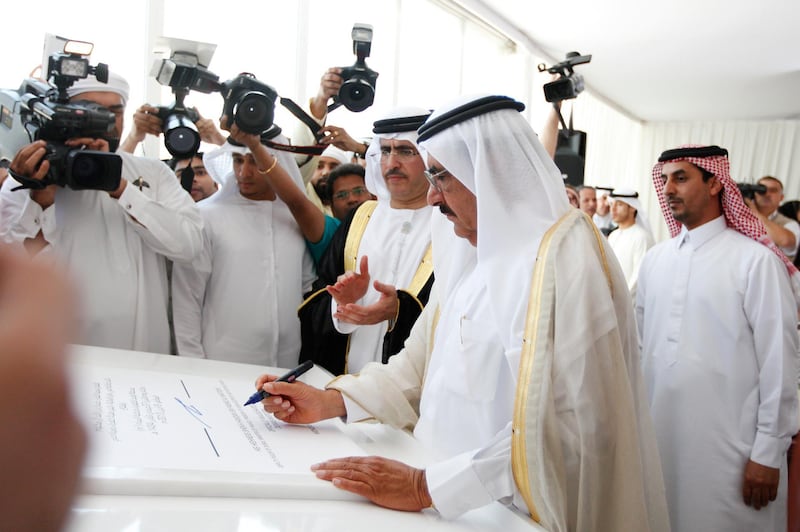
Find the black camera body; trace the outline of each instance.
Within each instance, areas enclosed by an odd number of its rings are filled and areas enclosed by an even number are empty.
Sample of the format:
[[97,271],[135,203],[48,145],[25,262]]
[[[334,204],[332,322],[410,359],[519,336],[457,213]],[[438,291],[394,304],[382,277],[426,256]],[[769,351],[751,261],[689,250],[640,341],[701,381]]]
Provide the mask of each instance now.
[[157,115],[161,120],[165,147],[173,158],[183,159],[191,157],[198,151],[201,139],[195,124],[199,119],[199,115],[194,108],[187,107],[184,103],[185,98],[191,90],[207,93],[220,91],[219,77],[202,65],[197,53],[186,51],[174,51],[168,59],[163,59],[155,64],[152,73],[159,84],[171,87],[176,99],[172,106],[159,106]]
[[592,55],[581,55],[577,52],[568,52],[566,58],[566,60],[549,68],[542,64],[538,65],[538,70],[542,72],[546,71],[552,74],[560,74],[559,78],[543,86],[546,101],[553,103],[559,102],[568,99],[575,99],[584,89],[584,82],[582,76],[574,72],[574,66],[591,62]]
[[102,64],[92,68],[88,63],[88,59],[78,54],[54,53],[48,60],[48,79],[53,80],[53,85],[31,78],[25,80],[17,91],[9,90],[0,90],[0,147],[4,155],[11,157],[28,143],[37,140],[47,141],[45,158],[49,161],[50,167],[47,175],[41,182],[33,182],[23,185],[40,188],[52,184],[79,190],[87,189],[113,191],[119,187],[122,164],[121,158],[113,153],[73,148],[64,145],[66,139],[84,137],[110,139],[116,124],[116,116],[103,106],[89,101],[70,102],[66,90],[78,80],[94,74],[100,82],[108,82],[108,68]]
[[200,117],[197,111],[193,108],[186,107],[183,103],[183,98],[179,97],[172,106],[158,106],[157,116],[162,120],[162,132],[164,136],[164,144],[170,155],[178,159],[190,158],[198,151],[201,140],[200,135],[195,124]]
[[114,191],[118,189],[121,180],[122,164],[122,159],[117,155],[101,151],[74,149],[59,143],[48,143],[46,150],[46,157],[50,164],[51,169],[47,176],[52,178],[53,183],[63,187],[68,187],[74,190],[95,190]]
[[756,194],[767,194],[767,187],[761,184],[743,183],[737,183],[737,186],[743,197],[747,199],[754,200]]
[[257,80],[253,74],[247,73],[241,73],[236,77],[221,84],[221,92],[224,100],[222,114],[227,116],[229,123],[234,122],[240,130],[250,134],[260,134],[267,130],[273,125],[275,110],[275,105],[278,95],[275,89]]
[[36,80],[29,79],[25,81],[20,89],[21,101],[31,112],[30,118],[27,129],[34,132],[34,140],[58,141],[62,142],[68,139],[80,137],[105,138],[114,132],[116,116],[106,108],[96,103],[89,101],[64,102],[51,99],[52,93],[49,93],[49,86]]
[[340,75],[344,81],[335,100],[352,112],[361,112],[371,106],[374,102],[376,84],[379,73],[369,68],[364,60],[370,55],[372,38],[372,25],[356,23],[353,27],[351,34],[353,41],[353,51],[357,58],[355,63],[351,66],[342,68]]

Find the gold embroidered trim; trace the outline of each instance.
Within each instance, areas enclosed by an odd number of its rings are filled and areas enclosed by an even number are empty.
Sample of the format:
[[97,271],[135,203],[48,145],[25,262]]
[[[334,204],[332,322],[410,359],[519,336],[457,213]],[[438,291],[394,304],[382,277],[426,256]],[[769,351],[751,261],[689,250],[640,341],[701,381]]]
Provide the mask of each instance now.
[[355,271],[357,264],[358,252],[361,240],[365,231],[371,216],[378,204],[376,200],[368,200],[358,207],[353,219],[349,228],[344,250],[344,271]]
[[432,246],[429,244],[423,257],[408,287],[405,291],[416,297],[425,285],[433,271],[432,252]]
[[546,340],[539,337],[541,306],[540,296],[546,272],[548,255],[553,238],[557,231],[566,220],[575,214],[571,211],[565,215],[545,233],[540,244],[532,276],[520,362],[512,428],[512,472],[517,486],[528,507],[532,519],[538,523],[540,519],[534,502],[530,484],[525,431],[529,389],[527,385],[531,377],[537,344],[543,341],[546,345]]

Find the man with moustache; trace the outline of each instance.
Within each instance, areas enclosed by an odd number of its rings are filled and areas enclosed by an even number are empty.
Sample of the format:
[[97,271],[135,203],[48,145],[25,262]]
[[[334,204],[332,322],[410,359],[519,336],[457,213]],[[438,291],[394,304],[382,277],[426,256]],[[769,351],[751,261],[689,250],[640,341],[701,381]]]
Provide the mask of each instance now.
[[303,329],[303,345],[300,360],[312,360],[335,374],[358,372],[367,363],[376,360],[386,362],[390,356],[398,352],[427,300],[432,282],[432,266],[430,258],[430,225],[431,207],[426,204],[427,182],[424,173],[425,166],[416,144],[416,130],[429,115],[429,111],[417,108],[399,108],[374,124],[375,137],[367,153],[366,185],[378,197],[377,201],[368,201],[352,212],[337,231],[318,267],[318,279],[311,294],[298,311]]
[[636,309],[645,380],[661,458],[672,529],[679,532],[718,530],[737,532],[787,530],[787,449],[798,428],[797,393],[798,355],[796,300],[792,294],[792,277],[797,278],[797,270],[769,238],[762,222],[746,207],[735,182],[731,179],[727,150],[718,147],[689,145],[662,152],[651,176],[672,239],[652,247],[643,260],[639,274]]
[[[568,206],[560,173],[519,111],[525,106],[505,96],[488,96],[456,102],[434,114],[419,131],[421,144],[428,154],[429,203],[440,208],[460,238],[461,248],[434,240],[437,304],[428,304],[403,351],[385,365],[369,364],[360,374],[340,376],[322,391],[300,383],[274,383],[275,376],[261,376],[256,385],[275,396],[264,400],[264,408],[286,422],[303,423],[345,415],[347,422],[373,418],[403,429],[414,428],[414,436],[434,451],[436,458],[424,471],[380,456],[336,458],[311,467],[318,477],[388,508],[415,512],[432,507],[447,519],[498,500],[527,512],[545,529],[553,531],[668,531],[661,473],[638,364],[635,324],[624,278],[604,238],[585,215]],[[590,299],[593,305],[575,304]]]

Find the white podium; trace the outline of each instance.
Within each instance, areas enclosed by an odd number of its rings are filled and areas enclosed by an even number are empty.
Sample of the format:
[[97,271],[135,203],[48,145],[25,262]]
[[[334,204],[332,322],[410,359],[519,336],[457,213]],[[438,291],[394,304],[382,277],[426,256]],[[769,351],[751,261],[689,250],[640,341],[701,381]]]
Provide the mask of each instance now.
[[[527,517],[498,503],[467,513],[455,521],[443,521],[434,510],[415,513],[386,510],[317,478],[307,469],[314,462],[347,454],[381,455],[423,468],[431,456],[411,435],[380,424],[345,424],[336,419],[309,427],[287,426],[264,414],[260,406],[241,407],[254,388],[255,377],[266,372],[281,374],[282,369],[77,345],[70,368],[76,407],[87,427],[91,447],[84,472],[82,494],[76,499],[66,531],[75,532],[238,531],[388,531],[413,529],[429,531],[543,530]],[[300,379],[316,386],[325,385],[331,375],[315,367]]]

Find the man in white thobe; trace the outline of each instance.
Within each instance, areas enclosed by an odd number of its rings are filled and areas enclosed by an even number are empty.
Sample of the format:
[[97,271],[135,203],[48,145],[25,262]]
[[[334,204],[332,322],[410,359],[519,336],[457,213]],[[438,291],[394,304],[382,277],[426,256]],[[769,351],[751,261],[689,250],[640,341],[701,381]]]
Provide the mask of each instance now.
[[631,295],[635,298],[638,275],[641,262],[649,248],[654,245],[654,239],[641,206],[637,192],[629,189],[616,189],[611,193],[612,205],[611,210],[613,221],[619,227],[608,235],[608,240],[619,262],[626,280]]
[[[82,334],[78,341],[84,344],[169,354],[170,342],[167,314],[168,289],[165,257],[177,262],[192,260],[202,246],[202,223],[191,198],[181,187],[168,167],[159,161],[118,153],[122,160],[122,179],[118,190],[111,192],[92,190],[74,190],[51,185],[42,190],[11,190],[20,184],[11,178],[5,182],[0,193],[0,234],[4,241],[23,243],[31,252],[43,256],[51,256],[63,262],[77,282],[82,305]],[[93,139],[92,146],[105,144],[105,149],[116,148],[123,127],[122,120],[128,92],[127,82],[112,72],[108,84],[99,83],[93,75],[76,83],[67,90],[71,98],[96,102],[112,110],[118,116],[115,130],[108,139]],[[16,172],[27,177],[41,178],[41,167],[37,174],[36,166],[43,154],[43,141],[24,148],[18,155]]]
[[[173,314],[179,355],[283,367],[295,367],[300,351],[300,325],[295,313],[304,292],[310,288],[314,276],[313,265],[300,230],[289,209],[276,195],[265,174],[272,172],[288,172],[300,189],[303,185],[292,155],[266,148],[255,134],[231,138],[222,148],[206,154],[204,163],[214,179],[223,183],[222,190],[198,205],[204,221],[204,246],[198,258],[190,264],[176,265],[173,271]],[[230,140],[247,142],[233,144]]]
[[609,197],[611,190],[607,188],[601,188],[597,187],[596,190],[601,190],[597,196],[596,210],[592,218],[593,221],[603,234],[607,235],[615,228],[611,214]]
[[[519,111],[525,106],[505,96],[488,96],[455,103],[433,115],[420,130],[420,144],[428,153],[429,202],[440,209],[453,224],[455,233],[475,246],[475,267],[462,255],[436,252],[441,241],[434,239],[439,324],[431,331],[437,313],[428,305],[403,351],[386,366],[369,365],[359,375],[340,377],[323,392],[301,384],[274,383],[274,376],[262,376],[257,385],[280,396],[264,401],[265,408],[287,422],[306,422],[339,415],[357,419],[372,416],[399,426],[414,427],[414,435],[431,446],[443,458],[423,471],[380,457],[334,459],[315,466],[317,476],[393,509],[420,510],[432,505],[447,519],[497,500],[524,510],[547,530],[668,530],[666,507],[654,438],[644,402],[632,310],[622,275],[606,242],[586,216],[568,206],[560,173]],[[431,352],[425,364],[419,351]],[[571,304],[589,299],[593,305]]]
[[430,113],[420,108],[398,108],[374,124],[375,138],[367,151],[366,186],[379,199],[365,202],[345,219],[319,262],[318,275],[312,294],[306,299],[298,312],[303,326],[303,343],[301,360],[312,360],[334,374],[355,373],[371,361],[386,361],[399,350],[427,300],[432,280],[430,221],[432,209],[426,204],[427,182],[424,175],[424,162],[416,145],[416,130]]
[[797,271],[766,236],[764,227],[745,205],[735,183],[731,180],[727,152],[716,146],[689,146],[664,152],[652,172],[656,191],[673,238],[652,248],[641,265],[636,306],[646,383],[663,467],[671,523],[674,531],[782,531],[786,529],[787,448],[798,427],[797,394],[798,349],[796,307],[787,270],[795,276]]

